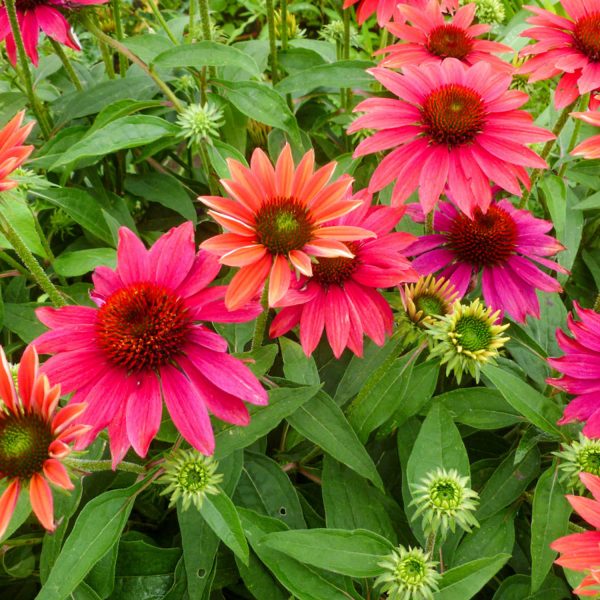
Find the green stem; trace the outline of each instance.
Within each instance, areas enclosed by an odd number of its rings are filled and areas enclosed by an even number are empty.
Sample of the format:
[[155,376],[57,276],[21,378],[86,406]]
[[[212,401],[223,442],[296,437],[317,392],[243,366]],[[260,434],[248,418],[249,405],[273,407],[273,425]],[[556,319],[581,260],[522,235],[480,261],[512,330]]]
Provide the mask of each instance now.
[[[578,138],[582,123],[582,119],[575,119],[575,124],[573,132],[567,148],[567,154],[571,153],[575,146]],[[589,92],[581,96],[577,110],[580,111],[584,111],[589,102],[590,94]],[[567,168],[568,164],[566,161],[561,166],[558,173],[558,177],[562,178]]]
[[[84,471],[95,472],[107,471],[112,470],[112,462],[109,460],[92,460],[72,458],[68,458],[64,460],[70,467]],[[146,474],[145,466],[123,461],[117,465],[117,469],[124,472],[142,474]]]
[[17,17],[16,0],[6,0],[5,5],[9,20],[11,31],[15,42],[21,73],[25,86],[27,95],[44,137],[48,139],[50,135],[52,128],[49,117],[46,112],[41,102],[35,93],[33,86],[33,82],[25,49]]
[[[342,49],[342,59],[347,61],[350,57],[350,10],[343,10],[343,23],[344,31]],[[341,90],[342,98],[342,103],[346,112],[350,112],[350,108],[352,99],[352,91],[349,87]]]
[[600,313],[600,294],[599,292],[594,303],[593,310]]
[[103,42],[99,40],[99,46],[105,67],[105,71],[109,79],[115,79],[115,74],[113,60],[113,56],[110,52],[107,45]]
[[196,0],[189,0],[189,17],[188,34],[187,43],[193,43],[194,41],[195,24],[196,16]]
[[[55,260],[55,256],[53,253],[45,233],[42,228],[36,215],[33,210],[29,207],[36,231],[41,242],[42,246],[49,261],[52,266]],[[57,275],[62,286],[66,285],[66,280],[61,276]]]
[[427,214],[426,223],[426,225],[425,230],[427,235],[429,235],[433,234],[433,230],[434,230],[433,226],[434,220],[434,210],[430,210],[432,211]]
[[[212,40],[210,13],[209,0],[199,0],[199,9],[203,40],[208,41]],[[217,75],[214,67],[207,68],[203,67],[201,71],[200,84],[201,99],[202,103],[206,103],[207,76],[207,72],[212,79]]]
[[[116,36],[119,41],[123,40],[124,34],[121,16],[120,4],[120,0],[112,0],[112,5],[113,13],[115,24],[115,30]],[[119,71],[122,78],[126,77],[127,67],[127,63],[123,60],[122,56],[119,56]]]
[[281,0],[281,5],[280,9],[281,17],[281,25],[280,29],[281,33],[281,47],[283,51],[287,50],[288,44],[288,32],[287,21],[288,9],[287,0]]
[[263,343],[267,321],[268,321],[269,312],[268,299],[268,283],[265,284],[261,300],[263,310],[257,318],[256,322],[251,346],[251,350],[255,350],[261,347]]
[[167,35],[174,45],[179,45],[179,40],[174,36],[162,14],[154,0],[147,0],[155,17]]
[[83,86],[81,81],[73,67],[71,62],[67,55],[63,49],[62,45],[57,42],[51,38],[48,38],[55,52],[60,59],[67,74],[69,78],[75,87],[79,91],[83,91]]
[[[207,179],[211,195],[218,195],[218,187],[215,180],[211,167],[211,163],[207,152],[205,147],[203,143],[197,144],[197,145],[202,163]],[[185,168],[185,163],[183,163],[183,164]]]
[[22,275],[30,279],[33,279],[30,273],[19,263],[8,254],[4,251],[0,251],[0,259],[16,270]]
[[275,27],[274,8],[273,0],[265,0],[266,5],[268,33],[269,38],[270,48],[271,71],[273,84],[276,84],[279,80],[278,56],[277,51],[277,44]]
[[433,552],[435,547],[436,536],[436,532],[431,532],[433,533],[430,533],[427,539],[426,546],[426,551],[429,555],[431,557],[433,556]]
[[2,215],[2,221],[1,228],[2,232],[42,290],[46,293],[55,307],[65,306],[67,303],[58,290],[50,280],[36,259],[23,241],[21,237],[6,218]]

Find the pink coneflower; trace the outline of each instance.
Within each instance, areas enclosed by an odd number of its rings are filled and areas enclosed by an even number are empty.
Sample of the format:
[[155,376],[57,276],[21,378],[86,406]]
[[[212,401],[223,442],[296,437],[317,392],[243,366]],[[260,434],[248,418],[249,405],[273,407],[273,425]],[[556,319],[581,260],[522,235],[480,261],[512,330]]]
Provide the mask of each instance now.
[[349,129],[350,133],[366,128],[380,130],[359,144],[353,156],[357,157],[394,148],[378,165],[371,179],[369,191],[377,191],[396,180],[392,200],[394,204],[403,203],[418,186],[420,203],[425,212],[431,212],[445,187],[464,213],[472,214],[476,206],[485,212],[491,200],[490,180],[515,195],[521,195],[520,181],[528,188],[530,182],[525,167],[544,168],[547,163],[524,144],[554,139],[554,134],[533,125],[531,114],[516,109],[527,101],[527,94],[508,89],[512,76],[494,70],[490,63],[482,62],[468,66],[453,58],[446,58],[440,63],[430,63],[421,67],[405,66],[401,75],[387,69],[375,68],[370,71],[383,86],[399,98],[370,98],[360,103],[355,109],[366,113],[355,120]]
[[0,132],[0,192],[8,190],[17,186],[17,183],[7,178],[13,171],[22,165],[31,153],[34,147],[31,145],[23,145],[35,123],[36,122],[32,121],[21,127],[25,111],[19,111]]
[[185,439],[200,452],[210,455],[214,449],[214,438],[208,411],[225,421],[245,426],[250,419],[243,401],[261,405],[267,404],[267,395],[255,377],[241,361],[227,354],[227,342],[201,322],[243,322],[254,318],[262,311],[258,303],[237,312],[227,312],[223,302],[225,286],[207,287],[220,270],[217,260],[206,252],[195,253],[192,223],[186,223],[164,234],[148,251],[132,231],[120,228],[116,272],[104,266],[95,270],[92,296],[98,307],[68,306],[57,309],[41,308],[37,310],[38,318],[52,330],[42,335],[35,342],[40,352],[54,354],[43,366],[44,372],[61,383],[65,392],[75,392],[71,401],[86,401],[89,407],[81,419],[93,427],[86,440],[92,439],[107,425],[114,465],[121,461],[131,445],[140,456],[144,456],[161,423],[162,397],[174,423]]
[[391,18],[397,5],[399,0],[344,0],[343,8],[346,9],[358,3],[357,11],[357,20],[359,25],[369,18],[372,14],[377,13],[377,19],[379,26],[384,26]]
[[561,4],[570,18],[566,18],[535,6],[523,6],[536,15],[526,20],[534,26],[520,34],[538,41],[520,51],[520,56],[534,56],[519,69],[519,73],[530,74],[529,81],[534,82],[563,74],[555,92],[555,104],[557,108],[562,108],[572,103],[581,95],[600,87],[600,0],[587,0],[583,2],[576,0],[562,0]]
[[350,244],[354,257],[322,258],[313,267],[313,275],[309,278],[303,278],[284,296],[279,305],[284,307],[273,320],[270,331],[271,338],[280,336],[300,324],[300,341],[307,356],[315,350],[325,328],[328,341],[336,357],[340,356],[346,346],[361,357],[363,349],[363,335],[368,335],[377,345],[384,345],[386,334],[392,333],[393,317],[390,307],[376,288],[386,288],[405,282],[417,281],[418,276],[402,252],[415,238],[410,234],[392,231],[404,213],[404,209],[380,206],[371,207],[371,197],[362,191],[354,197],[362,199],[360,207],[352,213],[330,222],[331,225],[361,225],[377,234],[377,239],[365,239]]
[[[571,154],[575,156],[581,156],[587,159],[593,159],[600,158],[600,134],[598,134],[589,138],[577,146],[572,150]],[[594,126],[600,127],[600,111],[587,111],[585,112],[575,112],[571,113],[572,116]]]
[[0,498],[0,538],[5,533],[14,512],[20,494],[28,485],[31,506],[40,523],[49,531],[54,531],[52,492],[48,482],[67,490],[74,489],[68,474],[61,461],[71,452],[70,444],[88,431],[88,426],[73,424],[85,409],[85,404],[72,403],[66,408],[58,409],[60,386],[50,386],[48,378],[38,372],[38,357],[34,347],[29,346],[24,353],[18,369],[18,391],[16,390],[11,371],[2,348],[0,346],[0,397],[2,401],[0,408],[0,480],[9,484]]
[[[73,5],[91,5],[104,3],[109,0],[16,0],[17,16],[26,52],[34,65],[38,66],[38,40],[40,30],[54,40],[75,50],[81,49],[72,32],[70,24],[58,9],[69,11],[73,9]],[[17,54],[14,39],[11,30],[6,9],[3,5],[0,9],[0,41],[6,40],[6,47],[9,59],[14,66],[16,64]]]
[[452,282],[461,296],[465,294],[473,281],[481,273],[482,291],[486,304],[496,310],[505,310],[515,321],[524,322],[528,314],[539,318],[539,304],[536,293],[536,289],[548,292],[560,292],[562,287],[556,280],[539,269],[536,263],[559,272],[567,272],[562,267],[546,258],[565,248],[547,233],[552,227],[552,223],[533,217],[529,211],[515,208],[508,200],[501,200],[490,205],[485,215],[480,209],[475,209],[472,219],[459,211],[450,203],[442,202],[434,216],[434,226],[435,234],[422,236],[418,241],[407,249],[407,254],[416,257],[413,261],[413,267],[422,274],[438,273]]
[[395,44],[379,50],[374,54],[389,54],[380,63],[381,67],[400,68],[410,65],[417,66],[430,63],[437,63],[448,57],[453,57],[469,65],[482,61],[490,63],[495,69],[509,73],[513,71],[513,67],[493,54],[513,51],[511,47],[495,42],[476,38],[491,30],[490,25],[472,24],[475,14],[476,6],[473,2],[460,8],[450,20],[446,21],[441,7],[437,0],[431,0],[424,8],[399,4],[397,11],[400,20],[387,23],[386,28],[404,43]]
[[260,293],[269,277],[268,300],[271,307],[284,296],[290,285],[292,272],[289,266],[299,273],[310,277],[312,273],[311,257],[345,257],[351,259],[353,255],[342,241],[352,241],[375,235],[361,227],[347,225],[325,226],[325,222],[354,210],[361,203],[347,196],[353,180],[345,175],[328,184],[337,164],[332,162],[314,172],[314,152],[308,151],[295,169],[290,147],[286,144],[274,167],[262,149],[254,149],[249,169],[236,160],[228,159],[232,179],[220,181],[232,199],[210,196],[198,198],[212,209],[207,212],[228,232],[211,238],[201,244],[202,248],[219,256],[222,264],[240,268],[230,282],[225,299],[226,305],[230,310],[240,307]]
[[582,496],[566,495],[567,499],[577,513],[596,529],[594,530],[571,534],[556,540],[549,546],[561,555],[555,562],[565,568],[586,573],[585,577],[577,587],[573,589],[573,593],[582,596],[597,596],[600,590],[600,477],[587,473],[580,473],[580,478],[585,487],[593,494],[593,499]]
[[560,330],[556,332],[558,344],[565,355],[559,358],[548,358],[549,365],[564,375],[559,378],[549,379],[548,382],[560,389],[576,396],[565,408],[560,424],[568,423],[576,420],[585,422],[582,432],[587,438],[600,438],[600,314],[590,309],[583,309],[575,302],[575,310],[579,320],[575,321],[571,313],[568,318],[568,327],[573,337],[570,337]]

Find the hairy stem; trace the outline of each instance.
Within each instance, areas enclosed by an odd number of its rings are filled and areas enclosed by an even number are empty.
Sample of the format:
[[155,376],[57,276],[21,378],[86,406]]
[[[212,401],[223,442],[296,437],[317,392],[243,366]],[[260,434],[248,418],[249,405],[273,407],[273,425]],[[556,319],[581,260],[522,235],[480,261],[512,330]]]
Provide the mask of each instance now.
[[263,307],[263,310],[257,318],[256,322],[251,346],[251,350],[255,350],[261,347],[263,343],[267,321],[268,321],[269,312],[268,299],[268,284],[266,283],[262,294],[261,303]]
[[83,86],[80,79],[75,70],[70,60],[67,55],[63,49],[62,45],[57,42],[51,38],[49,38],[55,52],[60,59],[67,75],[77,90],[78,91],[83,91]]
[[[112,0],[112,5],[113,13],[115,24],[115,30],[116,36],[119,41],[123,40],[124,36],[123,28],[122,23],[120,5],[120,0]],[[119,58],[119,71],[122,78],[126,77],[127,67],[128,65],[121,55]]]
[[266,5],[268,33],[269,38],[270,48],[271,71],[273,84],[276,84],[279,80],[278,56],[277,51],[277,45],[274,14],[274,7],[273,0],[265,0]]
[[162,28],[165,32],[174,45],[179,45],[179,40],[174,36],[162,14],[154,0],[147,0],[155,17],[158,21]]

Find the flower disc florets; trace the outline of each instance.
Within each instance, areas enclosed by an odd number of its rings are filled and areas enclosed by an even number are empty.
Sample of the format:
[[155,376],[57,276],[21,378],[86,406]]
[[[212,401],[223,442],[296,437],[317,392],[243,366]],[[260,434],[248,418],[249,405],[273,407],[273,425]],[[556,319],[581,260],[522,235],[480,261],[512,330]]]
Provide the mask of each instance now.
[[178,118],[178,123],[181,127],[183,136],[190,139],[193,144],[198,144],[209,141],[213,138],[218,138],[219,134],[218,129],[223,126],[224,122],[223,111],[217,106],[209,102],[202,104],[194,104],[187,107]]
[[436,570],[436,562],[429,560],[429,556],[420,548],[406,548],[400,546],[383,561],[378,564],[387,571],[376,579],[375,585],[381,585],[381,591],[386,594],[389,600],[432,600],[434,592],[438,591],[438,583],[441,576]]
[[430,274],[426,277],[421,277],[416,283],[404,285],[400,291],[403,306],[407,316],[414,324],[424,327],[426,323],[432,324],[438,316],[448,315],[452,310],[453,305],[459,296],[451,282],[441,277],[437,279]]
[[448,530],[454,531],[457,524],[466,531],[470,532],[472,527],[480,526],[472,513],[476,510],[478,503],[478,494],[468,486],[469,481],[467,477],[461,477],[455,469],[447,470],[439,468],[422,479],[419,484],[413,486],[412,491],[413,498],[412,505],[418,507],[412,519],[422,516],[422,526],[425,534],[436,533],[445,536]]
[[560,452],[554,452],[555,456],[563,460],[558,464],[561,471],[561,479],[568,481],[570,485],[577,488],[582,492],[584,488],[579,477],[579,473],[589,473],[596,476],[600,476],[600,439],[589,439],[580,432],[579,440],[563,446]]
[[157,482],[168,485],[160,495],[171,495],[170,506],[175,506],[181,497],[183,510],[187,510],[192,502],[197,509],[200,509],[206,496],[221,493],[217,485],[223,481],[223,475],[215,472],[219,464],[210,457],[203,455],[194,450],[179,450],[165,462],[165,473]]

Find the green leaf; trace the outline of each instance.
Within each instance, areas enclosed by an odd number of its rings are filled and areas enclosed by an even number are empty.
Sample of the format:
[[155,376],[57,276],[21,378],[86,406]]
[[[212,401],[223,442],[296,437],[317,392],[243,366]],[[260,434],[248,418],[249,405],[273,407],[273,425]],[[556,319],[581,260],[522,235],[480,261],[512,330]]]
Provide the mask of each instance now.
[[248,567],[236,558],[236,565],[244,584],[253,597],[259,600],[289,600],[289,595],[274,579],[254,553],[250,553]]
[[511,406],[536,426],[546,432],[558,437],[562,437],[562,433],[555,424],[562,416],[559,408],[550,399],[545,397],[521,379],[505,370],[488,364],[483,367],[482,372],[499,391]]
[[572,510],[565,496],[566,491],[558,478],[558,469],[554,464],[540,476],[536,486],[532,509],[531,540],[531,555],[532,559],[531,574],[531,593],[536,592],[544,581],[557,555],[550,547],[550,543],[568,533],[569,520]]
[[128,488],[108,491],[88,502],[79,515],[71,532],[45,584],[35,600],[62,600],[68,597],[84,578],[90,570],[106,553],[115,543],[126,524],[137,493],[144,484],[141,482]]
[[116,250],[109,248],[91,248],[93,249],[80,250],[69,252],[65,252],[56,259],[53,265],[56,272],[60,275],[67,277],[73,277],[80,276],[93,270],[98,266],[105,265],[114,269],[116,262]]
[[294,530],[278,532],[269,534],[262,539],[262,543],[301,562],[344,575],[355,577],[375,577],[381,574],[384,570],[379,564],[394,548],[393,544],[381,536],[366,530],[311,529],[309,530]]
[[278,348],[277,344],[268,344],[247,352],[232,353],[237,357],[245,361],[248,361],[247,366],[257,377],[262,377],[269,371],[273,364],[278,353]]
[[126,98],[113,103],[103,108],[97,116],[92,125],[89,129],[87,133],[100,129],[116,119],[150,108],[155,108],[163,106],[162,102],[158,100],[136,101],[130,98]]
[[235,506],[228,496],[224,492],[214,495],[207,495],[204,500],[200,512],[202,516],[214,532],[234,553],[243,563],[248,564],[249,556],[249,551],[245,536]]
[[203,41],[191,44],[186,44],[169,49],[159,54],[153,61],[153,65],[157,68],[176,68],[191,67],[198,69],[205,66],[222,67],[230,66],[242,69],[255,76],[259,76],[260,72],[255,60],[249,55],[232,46],[228,46],[212,41]]
[[123,38],[122,43],[141,59],[145,63],[149,64],[159,55],[173,48],[173,44],[165,35],[151,34],[144,34]]
[[[4,192],[3,195],[7,195],[7,201],[3,203],[2,210],[4,216],[11,224],[20,236],[28,249],[35,254],[42,257],[47,258],[46,253],[42,245],[36,229],[33,215],[24,198],[17,193]],[[10,248],[10,245],[0,233],[0,245],[4,248]]]
[[283,361],[283,369],[286,378],[294,382],[307,385],[318,385],[320,381],[318,370],[313,356],[307,357],[299,344],[285,337],[280,337],[279,342],[281,349]]
[[29,343],[48,329],[40,322],[35,313],[35,309],[45,305],[37,303],[4,303],[4,327],[17,334],[24,342]]

